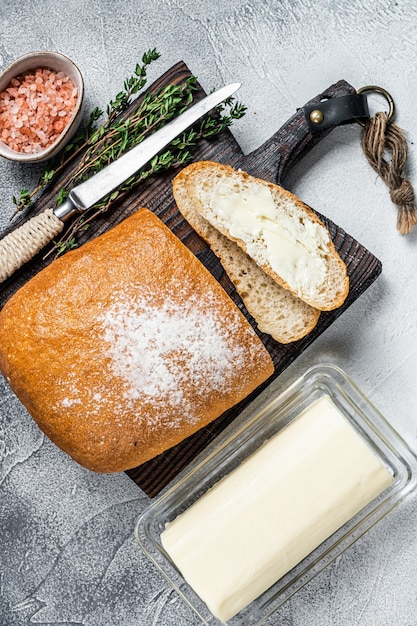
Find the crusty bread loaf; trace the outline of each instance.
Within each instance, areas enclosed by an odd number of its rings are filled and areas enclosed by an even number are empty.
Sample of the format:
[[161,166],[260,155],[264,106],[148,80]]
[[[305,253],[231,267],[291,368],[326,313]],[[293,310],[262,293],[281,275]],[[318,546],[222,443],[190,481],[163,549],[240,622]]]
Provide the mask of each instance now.
[[289,291],[280,285],[260,268],[254,260],[250,257],[233,241],[229,239],[209,223],[195,208],[198,201],[195,197],[192,172],[193,168],[185,168],[173,179],[173,193],[178,209],[193,228],[210,246],[213,251],[219,258],[224,268],[242,299],[248,311],[252,315],[261,331],[270,335],[277,341],[285,344],[299,340],[310,332],[317,324],[320,312],[295,296]]
[[96,239],[56,260],[32,279],[13,296],[0,313],[0,369],[15,392],[41,428],[54,442],[85,467],[98,472],[120,471],[137,466],[178,443],[243,399],[273,373],[272,360],[251,326],[217,282],[195,257],[154,214],[142,208],[122,223]]
[[278,186],[222,164],[208,161],[191,164],[180,175],[187,176],[187,188],[192,194],[195,210],[215,228],[232,241],[236,242],[258,265],[279,284],[313,307],[322,310],[331,310],[342,305],[348,293],[349,285],[346,268],[332,242],[328,231],[313,211],[292,194]]

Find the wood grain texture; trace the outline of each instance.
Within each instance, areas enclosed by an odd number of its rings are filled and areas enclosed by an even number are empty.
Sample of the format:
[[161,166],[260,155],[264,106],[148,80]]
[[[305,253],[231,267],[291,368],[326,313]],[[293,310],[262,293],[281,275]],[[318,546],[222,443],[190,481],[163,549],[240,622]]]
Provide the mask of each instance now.
[[[194,154],[194,160],[214,160],[243,169],[251,174],[285,186],[285,176],[296,162],[322,139],[329,131],[311,136],[300,108],[276,133],[254,152],[244,155],[231,133],[226,131],[214,141],[203,141]],[[256,324],[246,310],[240,298],[216,257],[178,212],[172,196],[171,181],[176,172],[169,172],[144,182],[139,188],[116,201],[109,212],[100,217],[83,236],[81,243],[104,232],[144,205],[154,212],[192,251],[217,279],[244,314],[256,330]],[[279,344],[270,337],[257,331],[273,359],[275,370],[272,378],[276,378],[287,367],[365,291],[381,272],[381,263],[363,246],[326,217],[319,214],[328,228],[339,254],[346,263],[350,280],[350,293],[344,305],[339,309],[321,315],[318,325],[308,336],[297,342],[287,345]],[[126,472],[146,494],[153,497],[220,433],[267,385],[270,380],[245,400],[221,416],[213,423],[179,445],[140,467]],[[2,306],[15,291],[50,262],[51,256],[44,260],[44,251],[20,270],[0,287],[0,305]],[[37,202],[32,214],[37,214],[47,208],[53,206],[58,190],[70,178],[75,162]],[[180,62],[174,66],[149,89],[157,89],[170,82],[176,84],[183,83],[191,73],[184,63]],[[309,101],[318,102],[324,98],[332,98],[353,92],[354,88],[344,81],[340,81]],[[23,215],[8,231],[18,226],[26,219]],[[205,95],[200,86],[196,96],[197,101]]]

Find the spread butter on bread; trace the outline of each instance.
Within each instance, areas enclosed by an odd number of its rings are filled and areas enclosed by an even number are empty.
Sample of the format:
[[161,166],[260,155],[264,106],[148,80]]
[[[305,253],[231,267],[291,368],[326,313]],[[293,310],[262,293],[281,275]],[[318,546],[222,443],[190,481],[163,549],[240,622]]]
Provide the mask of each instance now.
[[51,263],[17,292],[6,304],[0,314],[0,369],[16,394],[43,431],[60,447],[82,465],[97,472],[114,472],[136,467],[182,441],[246,397],[273,373],[273,364],[269,354],[244,316],[209,272],[166,226],[147,209],[141,209],[111,230]]
[[180,173],[174,182],[174,190],[179,188],[184,180],[194,210],[212,226],[231,241],[236,243],[258,266],[276,282],[315,309],[326,311],[341,307],[348,293],[349,285],[346,267],[336,250],[328,231],[316,214],[297,197],[280,187],[223,164],[207,161],[192,164]]
[[270,276],[234,242],[210,224],[196,209],[198,201],[195,197],[193,181],[193,167],[186,167],[173,179],[173,193],[178,209],[196,232],[206,241],[217,256],[249,312],[255,320],[260,331],[269,334],[278,342],[286,344],[299,340],[311,332],[318,322],[320,311],[301,300],[279,284]]

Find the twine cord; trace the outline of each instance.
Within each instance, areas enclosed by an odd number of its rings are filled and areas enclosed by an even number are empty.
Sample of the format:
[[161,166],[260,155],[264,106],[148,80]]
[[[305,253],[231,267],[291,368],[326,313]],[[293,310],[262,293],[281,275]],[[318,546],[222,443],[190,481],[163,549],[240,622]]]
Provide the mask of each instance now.
[[42,213],[30,219],[19,228],[12,232],[0,241],[0,282],[2,282],[33,257],[38,252],[62,230],[64,226],[63,222],[57,218],[51,209],[47,209]]
[[[417,210],[415,204],[415,196],[413,188],[409,180],[403,176],[408,156],[408,148],[404,133],[396,124],[388,121],[386,112],[378,112],[364,124],[361,142],[366,157],[371,166],[382,178],[389,188],[391,200],[397,207],[397,229],[402,235],[411,233],[417,222]],[[385,157],[389,152],[391,156],[390,163]]]

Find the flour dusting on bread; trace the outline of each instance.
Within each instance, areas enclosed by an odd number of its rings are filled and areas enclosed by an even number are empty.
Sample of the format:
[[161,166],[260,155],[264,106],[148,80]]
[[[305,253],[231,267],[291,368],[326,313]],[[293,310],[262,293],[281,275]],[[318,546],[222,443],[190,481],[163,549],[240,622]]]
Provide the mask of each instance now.
[[151,294],[141,294],[135,302],[123,294],[114,296],[114,301],[100,320],[103,330],[104,354],[110,358],[110,367],[114,375],[122,378],[124,395],[127,401],[141,399],[162,412],[165,404],[176,405],[185,417],[194,421],[198,419],[193,410],[195,403],[191,401],[190,392],[203,396],[214,391],[226,392],[235,375],[245,362],[244,348],[235,342],[235,334],[239,324],[236,310],[235,320],[230,319],[227,328],[222,322],[214,294],[209,292],[203,301],[194,295],[180,303],[177,298],[167,296],[162,307],[156,306]]

